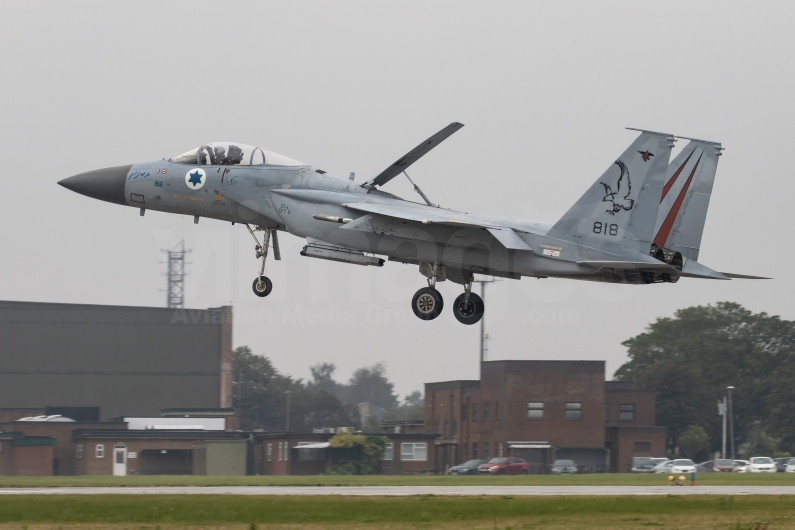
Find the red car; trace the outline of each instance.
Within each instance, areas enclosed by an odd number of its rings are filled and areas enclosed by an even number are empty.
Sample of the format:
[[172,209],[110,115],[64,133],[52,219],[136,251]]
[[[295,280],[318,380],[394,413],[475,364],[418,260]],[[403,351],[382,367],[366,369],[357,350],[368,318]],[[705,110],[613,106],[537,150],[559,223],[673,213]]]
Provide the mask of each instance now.
[[487,474],[496,475],[507,475],[529,474],[529,465],[524,459],[516,457],[497,457],[492,459],[488,462],[480,465],[478,469],[479,474],[483,475]]

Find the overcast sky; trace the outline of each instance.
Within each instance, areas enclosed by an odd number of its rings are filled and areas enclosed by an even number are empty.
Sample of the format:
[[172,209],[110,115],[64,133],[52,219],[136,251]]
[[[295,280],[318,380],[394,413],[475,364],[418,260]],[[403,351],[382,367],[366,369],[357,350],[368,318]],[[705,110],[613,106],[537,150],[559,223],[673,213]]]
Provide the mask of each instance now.
[[[449,309],[431,323],[414,318],[409,299],[424,282],[415,267],[389,263],[379,270],[300,257],[303,240],[282,234],[282,262],[267,262],[274,294],[262,300],[250,288],[258,269],[251,239],[243,226],[149,211],[142,219],[135,209],[89,199],[55,185],[63,177],[93,169],[171,157],[207,142],[232,140],[260,146],[344,176],[355,170],[358,181],[372,177],[427,137],[454,120],[467,126],[414,166],[411,174],[433,202],[464,211],[555,221],[637,136],[623,127],[637,127],[723,142],[727,149],[719,164],[699,261],[716,270],[776,277],[771,281],[715,281],[684,279],[675,285],[621,286],[550,279],[504,280],[487,288],[488,359],[606,359],[609,377],[627,358],[622,342],[678,308],[727,300],[789,319],[795,318],[790,225],[793,200],[792,150],[795,143],[794,4],[790,2],[401,2],[12,2],[4,5],[0,47],[0,134],[5,192],[1,209],[0,299],[164,307],[162,250],[183,238],[191,249],[186,305],[195,309],[233,304],[235,313],[234,345],[249,345],[286,373],[306,379],[312,363],[335,362],[344,381],[357,367],[383,361],[402,395],[429,381],[478,378],[478,326],[460,326]],[[407,182],[395,178],[384,190],[419,201]],[[461,287],[446,281],[438,287],[450,303]]]

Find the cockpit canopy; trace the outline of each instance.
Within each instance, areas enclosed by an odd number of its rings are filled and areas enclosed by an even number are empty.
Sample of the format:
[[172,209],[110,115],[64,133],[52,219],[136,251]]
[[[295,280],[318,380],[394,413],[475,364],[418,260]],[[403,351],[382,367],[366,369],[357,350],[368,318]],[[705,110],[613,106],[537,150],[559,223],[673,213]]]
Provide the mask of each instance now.
[[214,142],[202,146],[170,159],[174,163],[192,165],[222,165],[227,166],[231,165],[250,166],[264,165],[301,166],[305,164],[285,156],[245,144],[226,142]]

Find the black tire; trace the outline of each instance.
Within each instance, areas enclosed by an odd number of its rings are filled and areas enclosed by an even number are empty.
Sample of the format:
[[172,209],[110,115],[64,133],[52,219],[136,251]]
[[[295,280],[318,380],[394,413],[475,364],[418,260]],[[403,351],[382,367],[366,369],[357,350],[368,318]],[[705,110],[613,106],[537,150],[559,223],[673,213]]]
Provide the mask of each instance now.
[[[260,276],[260,279],[255,279],[252,285],[252,288],[255,294],[260,297],[265,297],[269,295],[272,291],[272,283],[270,279],[265,276]],[[264,290],[261,289],[264,287]]]
[[415,315],[422,320],[433,320],[441,314],[444,305],[442,296],[436,289],[429,287],[425,287],[416,292],[412,299],[412,309]]
[[470,293],[468,303],[465,304],[465,294],[459,295],[454,302],[453,309],[454,314],[457,320],[463,324],[470,325],[477,323],[482,319],[484,312],[484,303],[481,297],[474,293]]
[[503,469],[502,469],[497,472],[497,475],[506,475],[506,471]]

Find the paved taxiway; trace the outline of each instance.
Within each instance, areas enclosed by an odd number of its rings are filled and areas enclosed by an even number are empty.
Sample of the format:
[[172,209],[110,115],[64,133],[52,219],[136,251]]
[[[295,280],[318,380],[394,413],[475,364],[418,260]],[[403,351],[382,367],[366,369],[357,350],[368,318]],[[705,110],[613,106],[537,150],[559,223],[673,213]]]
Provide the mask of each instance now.
[[302,495],[381,496],[401,496],[424,495],[455,496],[504,495],[519,496],[595,496],[660,495],[795,495],[795,486],[594,486],[402,486],[346,487],[338,486],[295,487],[273,486],[237,486],[209,487],[62,487],[40,488],[0,488],[0,495],[158,495],[224,495],[279,496]]

